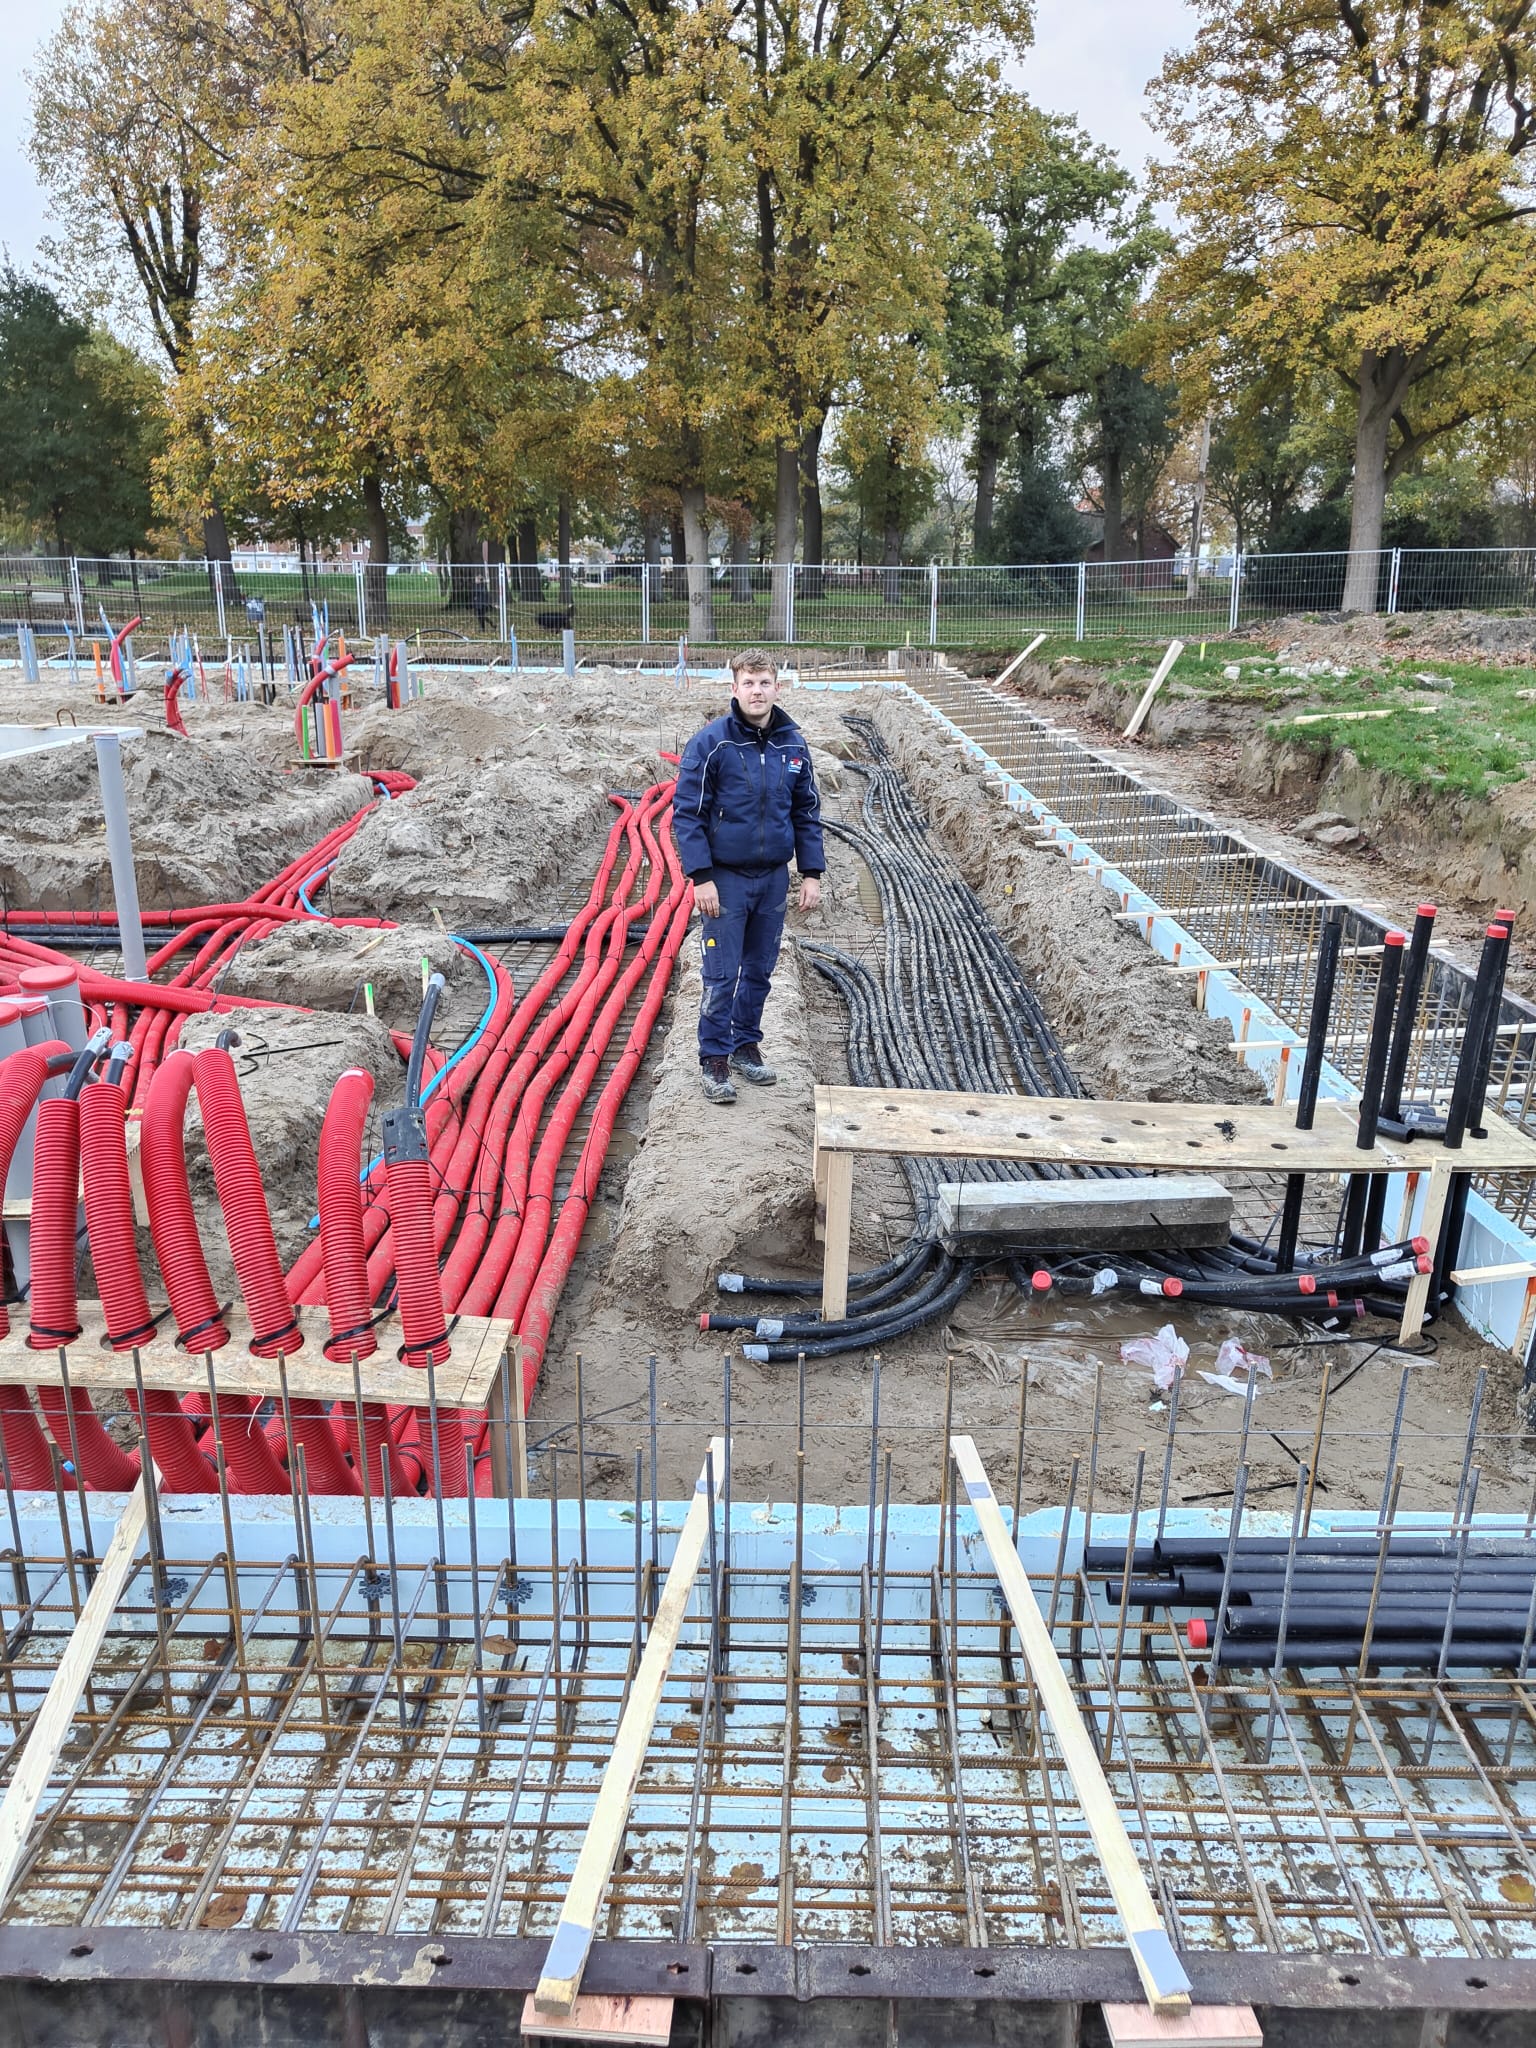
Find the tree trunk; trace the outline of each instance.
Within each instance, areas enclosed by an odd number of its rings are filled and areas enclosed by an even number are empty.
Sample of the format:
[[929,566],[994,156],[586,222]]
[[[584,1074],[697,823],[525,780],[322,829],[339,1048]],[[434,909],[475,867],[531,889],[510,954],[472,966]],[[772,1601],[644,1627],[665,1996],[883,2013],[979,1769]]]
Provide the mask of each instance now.
[[893,450],[891,458],[883,524],[883,559],[882,586],[884,602],[888,605],[899,606],[901,599],[901,564],[903,532],[898,484],[898,467]]
[[1105,450],[1102,463],[1103,533],[1103,559],[1106,564],[1120,561],[1124,520],[1124,488],[1122,456],[1119,450]]
[[1378,608],[1379,561],[1387,484],[1387,458],[1392,420],[1410,382],[1399,352],[1394,350],[1384,359],[1369,351],[1363,356],[1358,378],[1358,397],[1349,549],[1342,603],[1344,612],[1374,613]]
[[998,394],[994,389],[985,388],[979,393],[975,452],[976,488],[973,516],[973,545],[976,558],[985,560],[989,553],[994,518],[998,469],[1007,445],[1008,436],[1006,423],[1002,416]]
[[731,570],[729,589],[731,602],[735,604],[750,604],[753,599],[750,552],[751,530],[749,524],[744,523],[731,529],[729,547]]
[[539,563],[537,519],[531,514],[518,519],[514,527],[512,538],[517,570],[515,585],[518,594],[525,602],[537,603],[542,597],[542,584]]
[[447,607],[451,609],[471,609],[473,602],[473,591],[482,539],[482,520],[478,511],[454,509],[448,515]]
[[365,512],[365,521],[369,558],[364,574],[365,603],[370,633],[377,635],[388,628],[388,566],[390,558],[389,528],[380,473],[375,470],[364,473],[361,486]]
[[799,450],[803,546],[800,597],[819,601],[824,595],[823,557],[824,551],[823,509],[819,479],[819,457],[825,422],[819,419],[815,426],[807,428],[802,438]]
[[701,483],[683,487],[681,498],[685,553],[688,608],[688,637],[693,644],[701,646],[713,642],[715,633],[708,547],[708,528],[705,490]]
[[239,600],[239,590],[231,565],[231,550],[226,520],[221,507],[215,504],[203,519],[204,555],[209,566],[210,590],[222,587],[226,604]]
[[776,473],[773,564],[771,572],[771,594],[765,636],[770,644],[787,642],[791,629],[791,588],[795,551],[800,477],[798,448],[794,443],[780,442],[776,450]]
[[670,519],[670,547],[672,566],[669,595],[675,598],[684,598],[687,593],[686,570],[687,549],[684,517],[681,510]]
[[560,606],[569,609],[572,603],[572,577],[571,568],[572,546],[572,502],[568,493],[560,493],[558,500],[558,553],[560,584]]

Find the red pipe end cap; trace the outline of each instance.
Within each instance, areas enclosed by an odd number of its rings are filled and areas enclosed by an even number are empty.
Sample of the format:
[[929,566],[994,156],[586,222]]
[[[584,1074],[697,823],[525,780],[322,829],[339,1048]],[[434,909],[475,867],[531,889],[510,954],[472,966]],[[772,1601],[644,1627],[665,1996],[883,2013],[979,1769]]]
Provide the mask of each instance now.
[[1165,1298],[1174,1299],[1181,1297],[1184,1291],[1184,1284],[1181,1278],[1171,1277],[1163,1281],[1162,1292]]
[[701,1332],[707,1332],[710,1328],[710,1315],[708,1311],[700,1313],[698,1325]]
[[1304,1295],[1310,1295],[1316,1293],[1317,1281],[1315,1275],[1309,1274],[1303,1274],[1298,1277],[1297,1283],[1299,1291]]
[[20,969],[17,978],[23,990],[33,995],[74,986],[78,981],[78,971],[65,963],[57,966],[44,963]]
[[1497,908],[1494,914],[1494,921],[1511,925],[1515,922],[1517,913],[1512,908]]
[[1486,930],[1485,936],[1489,939],[1507,940],[1510,934],[1508,929],[1505,925],[1497,923],[1490,923]]
[[1202,1617],[1194,1617],[1187,1623],[1187,1642],[1190,1649],[1203,1650],[1209,1646],[1210,1634],[1207,1622]]
[[1426,1253],[1419,1253],[1416,1258],[1415,1263],[1417,1271],[1422,1274],[1430,1273],[1433,1269],[1433,1259]]
[[1386,933],[1384,937],[1384,946],[1400,948],[1406,945],[1406,936],[1403,932],[1393,930]]
[[1423,1234],[1415,1237],[1410,1241],[1410,1249],[1416,1254],[1422,1254],[1430,1250],[1429,1240]]
[[1039,1295],[1050,1291],[1054,1283],[1053,1277],[1049,1271],[1044,1269],[1037,1269],[1031,1276],[1031,1290]]
[[1437,906],[1432,903],[1420,903],[1417,907],[1417,915],[1421,917],[1434,918],[1437,914]]

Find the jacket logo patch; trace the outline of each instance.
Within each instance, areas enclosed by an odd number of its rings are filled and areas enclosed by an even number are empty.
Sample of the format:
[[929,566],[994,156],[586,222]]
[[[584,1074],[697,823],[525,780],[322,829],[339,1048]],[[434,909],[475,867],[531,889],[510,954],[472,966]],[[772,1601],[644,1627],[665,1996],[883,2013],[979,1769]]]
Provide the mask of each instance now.
[[788,771],[791,773],[797,773],[801,768],[804,762],[799,758],[792,758],[788,764]]

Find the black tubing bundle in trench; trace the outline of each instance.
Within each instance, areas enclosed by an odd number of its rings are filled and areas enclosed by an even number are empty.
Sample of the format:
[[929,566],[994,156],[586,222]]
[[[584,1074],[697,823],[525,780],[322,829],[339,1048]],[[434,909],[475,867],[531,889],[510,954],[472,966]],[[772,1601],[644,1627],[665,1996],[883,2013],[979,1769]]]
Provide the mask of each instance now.
[[[839,994],[847,1010],[849,1078],[859,1087],[1078,1097],[1084,1092],[1024,972],[954,863],[936,842],[872,720],[851,716],[845,721],[867,750],[870,762],[847,764],[866,781],[858,828],[824,819],[824,830],[855,850],[873,879],[882,911],[883,972],[831,946],[801,941],[803,955]],[[1125,1176],[1125,1168],[901,1158],[916,1220],[911,1238],[892,1258],[850,1277],[848,1314],[830,1323],[807,1307],[772,1314],[711,1312],[700,1319],[706,1330],[750,1333],[743,1354],[763,1362],[789,1362],[878,1346],[951,1311],[983,1264],[1001,1265],[1026,1295],[1121,1292],[1314,1319],[1330,1326],[1369,1313],[1398,1316],[1406,1286],[1430,1249],[1417,1241],[1348,1260],[1296,1260],[1296,1271],[1280,1271],[1272,1248],[1236,1236],[1228,1247],[1130,1256],[1064,1253],[1028,1270],[1014,1262],[955,1258],[937,1240],[938,1189],[946,1181]],[[807,1302],[820,1292],[820,1282],[722,1273],[721,1293]]]
[[1107,1574],[1104,1596],[1112,1607],[1180,1610],[1189,1650],[1219,1667],[1260,1668],[1346,1665],[1393,1669],[1513,1667],[1524,1676],[1536,1636],[1536,1545],[1525,1539],[1462,1535],[1390,1537],[1328,1536],[1291,1541],[1284,1537],[1164,1539],[1134,1551],[1128,1587],[1124,1545],[1089,1545],[1084,1568]]

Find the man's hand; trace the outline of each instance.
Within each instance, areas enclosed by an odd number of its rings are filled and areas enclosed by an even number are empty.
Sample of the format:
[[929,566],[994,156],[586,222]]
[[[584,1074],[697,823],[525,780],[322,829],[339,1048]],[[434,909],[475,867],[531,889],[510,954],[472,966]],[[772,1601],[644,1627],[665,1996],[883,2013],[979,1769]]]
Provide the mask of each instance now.
[[718,918],[722,912],[717,885],[712,881],[695,883],[695,905],[701,917],[709,919]]
[[801,878],[798,896],[798,907],[801,912],[812,912],[819,908],[821,897],[821,878],[817,876],[806,876]]

